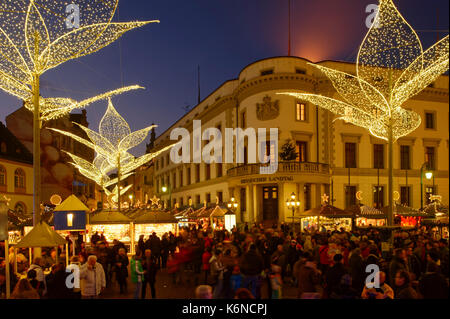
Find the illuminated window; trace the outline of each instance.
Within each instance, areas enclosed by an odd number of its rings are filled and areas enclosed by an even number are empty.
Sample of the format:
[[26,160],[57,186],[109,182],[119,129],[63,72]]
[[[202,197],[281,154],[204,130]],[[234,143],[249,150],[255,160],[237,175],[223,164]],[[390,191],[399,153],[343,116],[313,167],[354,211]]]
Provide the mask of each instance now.
[[306,104],[304,103],[297,102],[295,107],[296,121],[306,121]]
[[400,188],[401,202],[402,205],[411,206],[411,187],[407,186],[403,186]]
[[378,209],[382,209],[384,206],[384,186],[377,186],[373,187],[373,199],[374,207]]
[[15,184],[15,188],[17,189],[21,189],[21,190],[25,189],[25,172],[21,169],[20,168],[15,170],[15,180],[14,178]]

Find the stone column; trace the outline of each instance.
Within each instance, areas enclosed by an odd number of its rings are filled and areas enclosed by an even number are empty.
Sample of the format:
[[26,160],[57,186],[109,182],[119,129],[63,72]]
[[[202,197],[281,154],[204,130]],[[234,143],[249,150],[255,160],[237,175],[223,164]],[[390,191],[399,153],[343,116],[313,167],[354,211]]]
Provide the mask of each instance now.
[[246,186],[246,206],[247,204],[246,220],[247,222],[252,223],[254,222],[254,218],[253,199],[253,185],[251,184]]

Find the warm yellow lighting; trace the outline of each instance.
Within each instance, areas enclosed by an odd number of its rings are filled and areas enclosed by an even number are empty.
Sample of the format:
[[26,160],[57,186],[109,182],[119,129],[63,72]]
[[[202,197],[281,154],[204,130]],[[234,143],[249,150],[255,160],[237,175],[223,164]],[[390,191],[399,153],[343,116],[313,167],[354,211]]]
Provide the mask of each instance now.
[[430,180],[430,178],[431,180],[433,176],[433,172],[426,172],[425,175],[426,179]]
[[133,195],[129,195],[129,199],[132,200],[133,199]]
[[167,192],[168,188],[165,186],[162,187],[162,192],[165,193]]
[[340,116],[339,118],[349,123],[368,129],[373,136],[389,141],[389,133],[392,128],[392,140],[396,141],[400,137],[405,136],[417,129],[421,123],[421,116],[415,112],[402,108],[405,102],[419,93],[449,69],[449,39],[448,35],[424,52],[418,35],[407,22],[396,8],[392,0],[380,0],[379,10],[376,19],[377,23],[373,24],[360,47],[357,59],[356,76],[322,66],[314,65],[328,77],[341,97],[340,100],[329,97],[312,94],[285,92],[280,94],[289,95],[322,107]]
[[69,227],[73,227],[73,219],[74,215],[72,213],[68,213],[70,214],[67,214],[67,226]]
[[[49,0],[25,0],[23,1],[1,1],[0,6],[0,68],[0,89],[24,101],[27,108],[34,112],[33,99],[34,95],[33,88],[39,89],[39,77],[49,70],[67,61],[91,54],[113,43],[128,31],[156,21],[113,23],[112,19],[118,6],[118,0],[104,0],[100,1],[80,0],[75,3],[84,8],[79,28],[71,29],[67,28],[65,21],[66,16],[60,14],[73,1],[65,0],[61,1]],[[69,113],[74,109],[83,108],[94,102],[96,98],[90,99],[79,103],[71,99],[65,98],[41,98],[38,106],[42,121],[54,119]]]

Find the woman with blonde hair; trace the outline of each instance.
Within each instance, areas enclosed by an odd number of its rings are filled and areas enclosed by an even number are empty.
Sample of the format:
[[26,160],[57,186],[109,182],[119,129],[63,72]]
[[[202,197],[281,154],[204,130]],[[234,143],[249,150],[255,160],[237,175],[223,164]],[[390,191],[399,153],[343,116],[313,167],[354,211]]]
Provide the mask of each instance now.
[[23,278],[17,283],[11,296],[11,299],[40,299],[40,297],[38,293],[31,285],[27,279]]

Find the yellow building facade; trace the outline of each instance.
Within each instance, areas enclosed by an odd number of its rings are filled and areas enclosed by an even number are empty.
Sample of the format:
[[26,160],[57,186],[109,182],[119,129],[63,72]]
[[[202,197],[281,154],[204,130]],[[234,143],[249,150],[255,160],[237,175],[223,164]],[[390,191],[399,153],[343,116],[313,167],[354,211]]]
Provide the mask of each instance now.
[[[334,206],[344,209],[359,203],[380,208],[388,204],[387,149],[386,142],[373,137],[365,130],[339,120],[331,113],[314,105],[277,93],[293,91],[326,95],[337,94],[331,84],[320,71],[308,64],[307,60],[294,57],[278,57],[256,62],[244,68],[237,79],[226,82],[157,138],[155,142],[155,150],[170,144],[170,134],[173,129],[183,127],[192,133],[194,120],[202,120],[202,131],[208,128],[219,128],[224,136],[225,128],[267,128],[277,128],[279,133],[278,154],[288,141],[296,148],[297,159],[293,161],[284,161],[280,158],[278,171],[270,175],[259,174],[260,164],[209,164],[204,163],[172,164],[167,151],[155,159],[154,183],[155,192],[166,204],[186,206],[191,198],[193,205],[200,205],[204,203],[227,202],[233,197],[238,201],[237,222],[253,222],[270,221],[285,222],[298,221],[299,213],[322,205],[323,195],[327,195]],[[404,105],[420,114],[423,121],[419,129],[395,143],[394,164],[394,196],[397,203],[417,208],[428,203],[429,194],[441,195],[443,204],[448,205],[449,182],[448,178],[449,104],[448,76],[442,76],[432,85]],[[355,74],[355,65],[350,63],[327,61],[318,64]],[[301,203],[300,209],[293,213],[285,204],[293,192]],[[427,171],[433,171],[433,179],[423,178],[422,197],[420,175]],[[255,145],[246,142],[245,154]],[[265,154],[275,154],[268,147]],[[168,191],[162,192],[162,186],[168,186]]]
[[33,175],[32,156],[28,151],[0,121],[0,195],[5,195],[9,200],[9,208],[25,216],[31,216],[33,212]]

